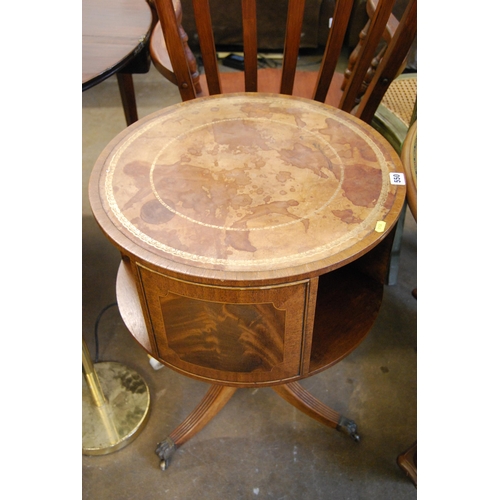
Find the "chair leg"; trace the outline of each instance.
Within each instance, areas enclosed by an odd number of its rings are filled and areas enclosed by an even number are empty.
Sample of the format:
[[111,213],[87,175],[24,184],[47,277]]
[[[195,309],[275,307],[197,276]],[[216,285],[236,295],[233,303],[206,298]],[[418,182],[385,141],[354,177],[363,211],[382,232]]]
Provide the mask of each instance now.
[[387,280],[387,285],[395,285],[397,282],[399,268],[399,264],[402,240],[406,212],[407,204],[406,200],[401,211],[401,214],[397,223],[396,227],[396,231],[394,237],[393,245],[391,251],[389,266],[389,270]]
[[137,121],[138,117],[132,73],[116,73],[117,77],[120,93],[122,103],[125,115],[126,122],[128,126]]
[[160,459],[160,466],[163,471],[167,468],[174,452],[178,448],[192,437],[210,422],[219,412],[231,398],[238,388],[218,385],[212,385],[207,392],[199,404],[177,428],[163,441],[157,444],[156,453]]
[[413,483],[416,488],[417,486],[417,442],[415,442],[408,450],[398,456],[397,461],[399,467],[403,470]]
[[349,435],[356,441],[360,439],[357,433],[357,426],[355,422],[341,415],[318,400],[306,390],[297,382],[290,383],[272,387],[282,398],[307,415],[325,425],[336,429]]

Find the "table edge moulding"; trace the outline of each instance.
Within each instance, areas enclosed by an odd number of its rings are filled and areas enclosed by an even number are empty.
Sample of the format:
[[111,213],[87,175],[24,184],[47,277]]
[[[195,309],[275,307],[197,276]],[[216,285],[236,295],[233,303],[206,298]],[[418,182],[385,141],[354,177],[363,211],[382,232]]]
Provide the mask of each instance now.
[[406,197],[403,168],[395,151],[381,135],[356,117],[327,105],[302,98],[272,94],[239,93],[201,98],[168,107],[140,120],[119,134],[99,156],[90,179],[89,197],[97,223],[123,256],[117,279],[117,298],[121,316],[134,338],[153,357],[182,374],[213,384],[200,405],[158,448],[163,467],[167,467],[172,452],[209,422],[239,387],[272,387],[280,396],[316,420],[357,437],[356,425],[312,397],[297,382],[333,365],[353,351],[369,333],[380,308],[395,227]]

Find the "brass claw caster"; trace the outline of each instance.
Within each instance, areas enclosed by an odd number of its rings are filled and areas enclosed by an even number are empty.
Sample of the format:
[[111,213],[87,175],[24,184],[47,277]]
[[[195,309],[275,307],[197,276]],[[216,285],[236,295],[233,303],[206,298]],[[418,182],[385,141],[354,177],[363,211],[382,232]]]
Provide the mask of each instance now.
[[160,467],[162,471],[166,470],[170,464],[170,462],[174,453],[177,448],[173,440],[169,437],[162,442],[158,443],[157,447],[155,451],[160,459]]
[[347,434],[356,442],[360,442],[360,437],[357,431],[357,424],[353,421],[343,416],[340,419],[337,429]]

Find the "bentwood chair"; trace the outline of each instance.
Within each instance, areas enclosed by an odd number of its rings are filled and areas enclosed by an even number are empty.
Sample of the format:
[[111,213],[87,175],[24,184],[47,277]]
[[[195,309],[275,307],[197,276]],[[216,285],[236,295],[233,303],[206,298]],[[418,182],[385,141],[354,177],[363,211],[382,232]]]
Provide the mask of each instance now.
[[[199,73],[197,62],[190,49],[187,36],[182,27],[182,12],[180,0],[155,0],[159,21],[151,36],[150,49],[152,61],[161,74],[178,87],[183,100],[215,94],[235,92],[268,92],[294,95],[320,101],[351,113],[371,125],[391,84],[400,74],[410,48],[416,37],[416,0],[410,0],[399,22],[391,15],[395,0],[375,0],[371,3],[370,20],[363,33],[363,42],[356,50],[356,56],[349,69],[349,78],[344,82],[344,74],[335,71],[355,0],[338,0],[332,13],[332,24],[319,71],[297,71],[297,61],[299,53],[301,28],[306,0],[289,1],[286,32],[283,47],[283,68],[259,68],[258,61],[257,17],[256,0],[241,0],[243,26],[242,43],[244,55],[244,72],[219,72],[217,53],[212,30],[209,0],[192,0],[204,70],[203,74]],[[400,242],[403,223],[402,217],[394,242],[390,268],[386,281],[390,286],[397,281]],[[386,44],[381,54],[380,43],[385,38]],[[377,67],[372,66],[373,59],[377,59]]]

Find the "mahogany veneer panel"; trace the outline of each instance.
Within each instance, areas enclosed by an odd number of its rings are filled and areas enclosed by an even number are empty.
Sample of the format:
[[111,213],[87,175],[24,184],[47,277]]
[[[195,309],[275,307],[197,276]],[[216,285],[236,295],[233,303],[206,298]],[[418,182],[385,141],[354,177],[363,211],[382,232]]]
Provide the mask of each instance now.
[[299,376],[302,342],[307,332],[304,311],[311,306],[309,280],[276,287],[229,287],[198,284],[171,278],[139,265],[138,270],[148,309],[148,316],[151,321],[158,359],[175,369],[204,379],[238,383],[272,382]]

